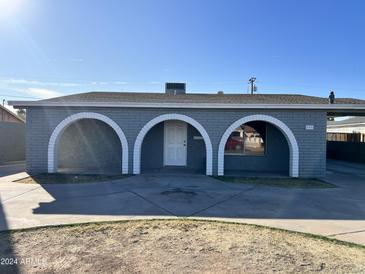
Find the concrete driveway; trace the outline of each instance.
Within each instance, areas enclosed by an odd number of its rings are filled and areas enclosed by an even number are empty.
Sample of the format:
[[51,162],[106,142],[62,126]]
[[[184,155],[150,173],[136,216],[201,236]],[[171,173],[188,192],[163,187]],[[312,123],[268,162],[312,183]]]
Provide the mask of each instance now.
[[328,166],[327,180],[339,187],[332,189],[290,189],[270,187],[262,187],[224,183],[210,177],[199,175],[147,175],[135,176],[113,182],[72,185],[28,185],[10,182],[16,178],[22,177],[25,173],[0,178],[0,230],[39,226],[96,221],[147,218],[175,218],[179,217],[206,218],[265,225],[298,231],[323,235],[343,240],[365,244],[365,166],[331,161]]

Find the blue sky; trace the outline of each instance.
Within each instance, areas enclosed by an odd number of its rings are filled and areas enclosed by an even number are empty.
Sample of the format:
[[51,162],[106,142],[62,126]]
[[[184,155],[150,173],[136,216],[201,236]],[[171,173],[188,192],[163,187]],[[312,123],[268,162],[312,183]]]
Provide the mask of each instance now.
[[355,97],[365,99],[365,1],[308,0],[304,1],[280,0],[255,1],[169,0],[140,1],[98,0],[0,0],[0,98],[8,100],[35,99],[94,90],[123,91],[162,91],[165,81],[185,81],[189,92],[215,92],[219,90],[232,93],[247,93],[247,80],[252,76],[257,76],[258,93],[300,93],[309,95],[328,96],[329,90],[334,90],[338,97]]

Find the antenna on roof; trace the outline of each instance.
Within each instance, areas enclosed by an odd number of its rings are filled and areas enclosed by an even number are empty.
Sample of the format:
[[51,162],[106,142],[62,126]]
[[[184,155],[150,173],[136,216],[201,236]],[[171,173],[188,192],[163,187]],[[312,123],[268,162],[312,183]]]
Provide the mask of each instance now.
[[253,94],[257,91],[257,86],[255,85],[256,77],[252,77],[248,80],[250,84],[250,93]]

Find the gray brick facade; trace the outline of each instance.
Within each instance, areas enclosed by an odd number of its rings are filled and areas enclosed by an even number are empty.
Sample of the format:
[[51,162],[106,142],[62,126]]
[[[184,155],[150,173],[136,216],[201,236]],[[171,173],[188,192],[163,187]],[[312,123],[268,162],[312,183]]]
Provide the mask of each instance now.
[[[32,173],[43,172],[47,172],[48,142],[53,131],[60,122],[69,116],[81,112],[93,112],[105,115],[117,123],[124,133],[127,139],[129,151],[128,159],[129,165],[128,171],[132,174],[133,166],[133,148],[137,135],[146,123],[159,115],[173,113],[186,115],[194,119],[204,127],[208,134],[211,140],[213,148],[213,175],[217,175],[217,163],[219,142],[226,129],[234,122],[243,117],[256,114],[268,115],[280,120],[292,131],[299,145],[299,177],[322,177],[325,175],[326,163],[326,112],[317,110],[277,110],[273,111],[269,110],[251,110],[247,111],[243,110],[211,109],[179,109],[135,108],[106,108],[90,107],[86,108],[76,107],[29,107],[27,110],[27,135],[26,139],[27,147],[26,151],[27,165],[27,170]],[[306,125],[313,125],[313,130],[306,129]]]

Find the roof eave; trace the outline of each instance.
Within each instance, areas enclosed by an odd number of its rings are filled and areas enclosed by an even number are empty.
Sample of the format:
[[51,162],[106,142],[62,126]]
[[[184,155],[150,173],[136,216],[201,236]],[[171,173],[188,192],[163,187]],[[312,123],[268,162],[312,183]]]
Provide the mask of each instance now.
[[53,102],[31,101],[9,101],[8,104],[16,108],[39,107],[114,107],[137,108],[189,108],[220,109],[319,109],[331,111],[332,110],[365,110],[365,104],[241,104],[219,103],[163,103],[159,102],[153,103],[123,102]]

